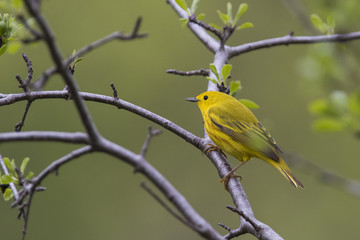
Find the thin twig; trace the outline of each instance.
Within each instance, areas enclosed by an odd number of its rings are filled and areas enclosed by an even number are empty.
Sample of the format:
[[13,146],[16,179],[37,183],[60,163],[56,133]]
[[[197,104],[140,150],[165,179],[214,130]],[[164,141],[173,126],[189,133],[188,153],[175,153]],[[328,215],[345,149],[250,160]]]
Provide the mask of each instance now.
[[[10,183],[9,184],[9,185],[13,193],[15,200],[18,200],[19,198],[19,194],[14,183],[12,182]],[[6,166],[4,162],[1,153],[0,156],[0,164],[3,170],[5,175],[9,175],[9,173]]]
[[228,209],[234,212],[239,214],[241,216],[252,225],[257,232],[261,231],[262,227],[255,222],[251,217],[247,215],[242,211],[234,207],[227,205],[229,206],[226,206]]
[[42,39],[43,38],[41,34],[36,30],[29,25],[27,19],[23,16],[25,15],[20,14],[18,16],[17,14],[17,19],[19,19],[25,27],[33,36],[33,38],[31,38],[21,39],[22,42],[26,44],[38,41]]
[[223,228],[229,232],[233,231],[232,230],[231,228],[221,223],[218,223],[219,226]]
[[202,68],[198,70],[186,71],[181,71],[173,69],[170,69],[166,70],[166,73],[179,75],[184,76],[191,76],[198,75],[205,76],[209,76],[209,72],[211,72],[207,69],[202,69]]
[[25,93],[26,92],[29,92],[29,85],[33,75],[33,71],[32,64],[30,60],[27,55],[23,52],[22,55],[24,60],[27,65],[27,77],[25,81],[25,82],[21,79],[20,75],[17,75],[16,78],[18,81],[20,85],[19,87],[23,89]]
[[37,176],[32,178],[31,181],[27,182],[24,183],[24,189],[23,193],[11,206],[12,208],[21,204],[24,200],[26,196],[31,194],[35,192],[36,191],[42,191],[45,189],[41,187],[38,187],[41,183],[44,178],[51,173],[57,171],[59,167],[72,160],[93,151],[93,149],[91,146],[87,145],[87,146],[77,149],[68,154],[53,162],[49,165],[39,174]]
[[[138,34],[138,31],[140,27],[141,22],[141,18],[139,17],[136,22],[135,25],[133,32],[130,34],[125,34],[118,31],[115,32],[108,35],[85,46],[80,49],[73,55],[63,60],[63,64],[64,66],[68,66],[76,57],[80,57],[106,44],[114,40],[130,40],[134,39],[143,38],[147,36],[148,34],[146,33]],[[36,90],[41,90],[45,85],[50,77],[57,72],[57,67],[55,66],[44,71],[42,75],[36,82],[32,84],[32,87]]]
[[222,33],[220,31],[206,23],[198,20],[195,15],[192,15],[188,17],[189,21],[190,22],[194,23],[211,32],[215,34],[219,39],[220,40],[222,41],[224,37]]
[[22,240],[25,240],[25,238],[27,231],[29,217],[30,209],[31,205],[34,192],[31,192],[30,194],[29,192],[29,196],[28,200],[24,206],[26,206],[26,211],[24,211],[22,215],[24,220],[24,224],[22,232]]
[[31,105],[32,101],[30,100],[29,100],[26,105],[24,113],[22,118],[20,122],[15,125],[15,132],[19,132],[21,131],[23,126],[24,126],[24,124],[26,117]]
[[145,157],[151,140],[153,137],[158,135],[162,132],[161,131],[160,129],[154,129],[154,131],[150,125],[148,128],[148,134],[144,143],[141,149],[140,155],[143,157]]
[[111,83],[110,85],[113,91],[113,95],[114,99],[118,100],[119,98],[118,99],[118,94],[115,86],[114,83]]
[[141,187],[155,199],[161,206],[165,208],[166,212],[167,210],[168,212],[182,223],[186,225],[187,226],[191,227],[190,223],[173,210],[153,191],[147,186],[145,182],[141,182]]

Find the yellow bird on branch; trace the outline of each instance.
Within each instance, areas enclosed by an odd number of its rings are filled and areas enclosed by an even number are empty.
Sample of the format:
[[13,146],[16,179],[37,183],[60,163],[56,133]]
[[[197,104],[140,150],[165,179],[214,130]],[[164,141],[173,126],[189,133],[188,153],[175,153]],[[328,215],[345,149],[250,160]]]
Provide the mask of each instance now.
[[213,91],[201,93],[195,98],[187,98],[186,100],[197,103],[201,111],[204,121],[204,126],[207,133],[210,138],[217,146],[212,146],[204,151],[214,150],[218,150],[228,153],[238,159],[241,163],[228,173],[220,182],[224,182],[226,190],[227,188],[227,183],[230,178],[237,175],[232,174],[241,166],[253,157],[263,160],[278,169],[283,176],[285,176],[293,186],[303,188],[303,184],[295,177],[281,156],[282,151],[268,132],[248,108],[233,97],[224,93]]

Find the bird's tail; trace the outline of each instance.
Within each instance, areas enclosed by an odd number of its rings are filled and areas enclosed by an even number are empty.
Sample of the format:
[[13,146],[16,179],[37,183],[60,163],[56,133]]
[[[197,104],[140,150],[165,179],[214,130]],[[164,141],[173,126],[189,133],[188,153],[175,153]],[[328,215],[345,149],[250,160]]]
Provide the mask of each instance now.
[[297,188],[302,187],[300,188],[304,188],[303,184],[299,181],[291,171],[283,159],[280,158],[279,161],[270,160],[272,161],[270,164],[277,168],[285,178],[287,178],[292,185]]

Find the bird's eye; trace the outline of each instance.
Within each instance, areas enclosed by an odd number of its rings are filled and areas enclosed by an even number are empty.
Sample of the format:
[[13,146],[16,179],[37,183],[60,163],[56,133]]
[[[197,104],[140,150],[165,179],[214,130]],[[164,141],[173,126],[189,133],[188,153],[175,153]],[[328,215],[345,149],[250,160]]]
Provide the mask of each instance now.
[[209,99],[208,98],[208,96],[206,95],[202,98],[205,100]]

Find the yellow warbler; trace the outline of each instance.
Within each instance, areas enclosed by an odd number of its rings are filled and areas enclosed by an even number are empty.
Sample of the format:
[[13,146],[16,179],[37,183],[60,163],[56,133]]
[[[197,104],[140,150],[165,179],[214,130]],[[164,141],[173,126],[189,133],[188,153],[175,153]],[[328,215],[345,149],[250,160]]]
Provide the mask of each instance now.
[[[233,97],[221,92],[209,91],[201,94],[194,98],[187,98],[186,100],[197,103],[201,111],[204,121],[204,126],[207,133],[211,140],[222,150],[238,159],[241,163],[226,175],[221,181],[225,181],[225,186],[227,189],[227,181],[233,176],[233,172],[253,157],[262,159],[280,171],[282,175],[286,177],[293,186],[303,188],[303,184],[294,176],[285,162],[280,155],[282,152],[276,142],[248,108]],[[214,146],[208,149],[214,150]]]

